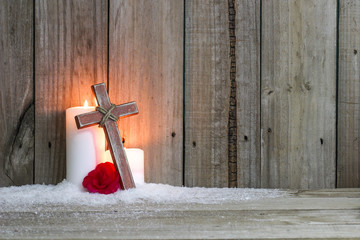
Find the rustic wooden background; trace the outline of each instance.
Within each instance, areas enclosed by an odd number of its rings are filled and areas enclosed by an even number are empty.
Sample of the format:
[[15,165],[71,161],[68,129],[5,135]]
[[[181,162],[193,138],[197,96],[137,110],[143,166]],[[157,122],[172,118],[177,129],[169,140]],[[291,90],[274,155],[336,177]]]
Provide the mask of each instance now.
[[306,188],[360,187],[360,0],[204,0],[198,1],[184,0],[63,0],[1,0],[0,5],[0,186],[18,185],[36,183],[59,183],[65,176],[65,108],[82,105],[86,98],[94,105],[90,85],[102,82],[107,84],[111,100],[116,104],[136,100],[141,114],[120,122],[120,130],[127,147],[139,147],[145,150],[146,181],[190,186],[229,187]]

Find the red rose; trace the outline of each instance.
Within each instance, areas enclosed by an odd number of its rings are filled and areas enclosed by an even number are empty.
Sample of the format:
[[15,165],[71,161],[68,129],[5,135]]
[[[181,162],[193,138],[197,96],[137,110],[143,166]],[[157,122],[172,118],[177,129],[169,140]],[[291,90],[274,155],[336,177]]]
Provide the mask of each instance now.
[[89,172],[89,174],[84,178],[83,183],[82,182],[84,188],[86,188],[89,192],[94,193],[108,194],[116,192],[119,189],[120,185],[120,178],[119,174],[116,170],[113,163],[107,162],[97,165],[96,167],[93,171]]

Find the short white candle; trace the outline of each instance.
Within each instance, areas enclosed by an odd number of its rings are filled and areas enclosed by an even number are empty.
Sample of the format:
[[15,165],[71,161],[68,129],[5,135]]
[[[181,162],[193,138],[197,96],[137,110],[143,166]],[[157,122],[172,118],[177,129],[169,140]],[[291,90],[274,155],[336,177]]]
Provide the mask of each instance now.
[[95,106],[74,107],[66,110],[66,180],[79,186],[82,186],[82,182],[84,178],[90,171],[94,170],[97,164],[103,157],[105,150],[105,134],[103,129],[96,126],[92,126],[81,129],[77,129],[75,120],[75,116],[81,114],[88,112],[95,111]]
[[[133,177],[135,184],[138,185],[144,184],[144,152],[142,149],[134,148],[125,148],[125,150],[130,167]],[[108,149],[105,154],[105,157],[103,162],[113,162],[111,157],[111,153]]]

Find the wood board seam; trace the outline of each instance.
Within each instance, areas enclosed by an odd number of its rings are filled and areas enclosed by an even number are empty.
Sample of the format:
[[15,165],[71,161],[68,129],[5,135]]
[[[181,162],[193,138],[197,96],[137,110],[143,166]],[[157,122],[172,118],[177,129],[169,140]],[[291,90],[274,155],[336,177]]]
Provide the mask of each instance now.
[[36,106],[35,102],[36,90],[35,84],[36,78],[35,70],[36,70],[35,66],[37,65],[35,64],[36,58],[36,53],[35,49],[36,43],[35,44],[36,22],[36,4],[35,0],[33,1],[32,12],[33,10],[32,23],[33,27],[32,32],[32,55],[33,53],[32,60],[32,66],[33,74],[32,72],[33,88],[33,97],[32,102],[34,110],[33,114],[34,120],[34,132],[33,136],[34,140],[33,147],[34,151],[33,152],[33,160],[34,158],[33,165],[33,173],[32,182],[34,185],[35,181],[35,173],[36,175],[35,168],[35,163],[36,163],[35,159],[36,153],[35,154],[36,149],[35,147],[36,139],[35,134],[35,130],[36,114],[35,116],[36,110]]
[[186,64],[185,66],[186,60],[186,4],[187,0],[184,0],[183,5],[183,61],[182,65],[183,63],[182,75],[183,73],[182,79],[183,83],[182,84],[183,87],[182,92],[183,96],[182,103],[182,132],[183,136],[182,143],[183,144],[182,149],[182,186],[185,186],[185,175],[186,177],[185,169],[186,159],[185,155],[186,149],[186,139],[185,120],[186,120],[185,115],[186,107],[185,109],[186,103],[186,99],[185,97],[186,93],[185,88],[186,90],[186,76],[185,78],[186,70]]
[[339,27],[340,11],[339,9],[340,5],[339,0],[337,0],[336,3],[336,59],[335,68],[336,66],[335,81],[335,117],[335,167],[335,188],[339,187],[338,186],[338,136],[338,120],[339,116],[338,113],[339,105],[338,107],[339,99]]
[[238,142],[237,135],[237,97],[236,70],[237,72],[236,65],[236,23],[235,19],[236,17],[235,0],[228,0],[229,27],[228,32],[229,30],[230,64],[230,71],[229,75],[230,81],[229,111],[228,126],[228,187],[237,187],[237,140]]

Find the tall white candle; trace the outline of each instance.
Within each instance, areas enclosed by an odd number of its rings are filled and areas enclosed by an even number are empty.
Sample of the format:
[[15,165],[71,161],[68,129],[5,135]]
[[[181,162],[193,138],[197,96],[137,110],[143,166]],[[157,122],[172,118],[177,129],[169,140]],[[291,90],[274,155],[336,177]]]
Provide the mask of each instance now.
[[105,134],[103,129],[96,126],[87,127],[82,129],[77,129],[77,128],[74,116],[88,112],[95,111],[95,107],[91,106],[85,107],[74,107],[66,110],[66,179],[70,182],[82,187],[82,182],[84,178],[90,171],[94,170],[97,164],[103,157],[105,150]]
[[[125,148],[125,150],[127,157],[133,177],[135,184],[139,185],[144,183],[144,152],[142,149],[134,148]],[[111,154],[109,150],[107,150],[105,154],[104,162],[112,162]]]

